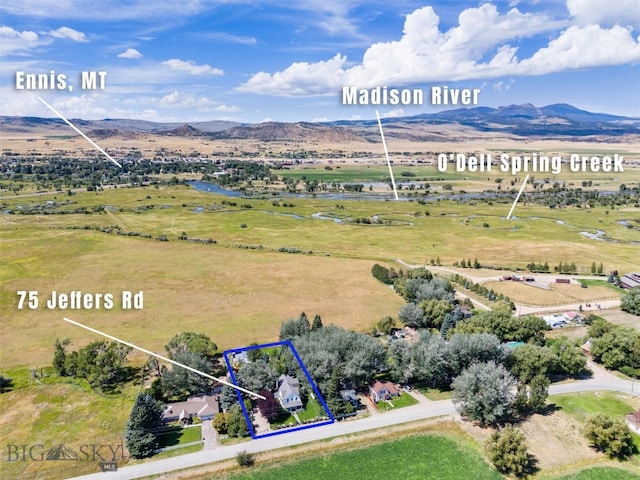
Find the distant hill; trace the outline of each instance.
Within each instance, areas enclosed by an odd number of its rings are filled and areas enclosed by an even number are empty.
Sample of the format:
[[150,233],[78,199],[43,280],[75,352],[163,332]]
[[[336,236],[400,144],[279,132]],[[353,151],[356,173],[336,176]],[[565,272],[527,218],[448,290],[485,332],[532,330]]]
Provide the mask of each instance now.
[[[592,113],[567,104],[556,104],[540,107],[528,104],[493,107],[462,108],[412,116],[387,118],[382,120],[385,125],[393,126],[388,133],[389,137],[402,138],[415,141],[438,140],[447,141],[449,133],[445,130],[439,131],[434,126],[447,126],[466,135],[493,132],[524,137],[574,137],[640,135],[640,118],[625,117],[603,113]],[[203,122],[179,123],[162,123],[129,119],[113,119],[93,120],[71,119],[73,123],[88,133],[93,132],[98,137],[118,136],[129,137],[144,133],[181,137],[192,137],[201,136],[213,139],[253,139],[266,142],[279,140],[340,142],[361,141],[377,141],[377,120],[338,121],[318,123],[300,122],[267,122],[256,124],[245,124],[215,120]],[[0,130],[7,133],[38,134],[45,132],[69,132],[69,128],[60,118],[12,117],[0,117]]]

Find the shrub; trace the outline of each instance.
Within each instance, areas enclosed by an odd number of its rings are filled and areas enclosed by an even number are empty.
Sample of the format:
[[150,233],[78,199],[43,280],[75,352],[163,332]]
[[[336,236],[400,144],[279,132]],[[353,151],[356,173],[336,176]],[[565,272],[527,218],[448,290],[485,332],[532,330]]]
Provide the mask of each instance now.
[[247,452],[246,449],[236,453],[236,459],[239,465],[243,467],[249,467],[255,464],[255,460],[252,453]]

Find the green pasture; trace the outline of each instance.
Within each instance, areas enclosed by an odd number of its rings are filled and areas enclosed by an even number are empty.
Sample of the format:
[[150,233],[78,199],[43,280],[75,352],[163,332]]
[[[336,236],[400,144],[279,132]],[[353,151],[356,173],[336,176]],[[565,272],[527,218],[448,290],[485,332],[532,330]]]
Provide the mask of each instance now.
[[371,446],[335,453],[311,456],[302,460],[254,466],[246,472],[226,477],[233,480],[248,479],[257,480],[266,479],[297,480],[302,478],[306,480],[344,478],[383,478],[389,480],[399,479],[440,480],[469,478],[468,474],[472,471],[474,480],[502,479],[503,477],[490,467],[471,445],[438,435],[425,435],[404,438],[383,443],[374,442]]
[[557,480],[636,480],[640,479],[640,473],[636,473],[629,471],[611,467],[596,467],[583,470],[577,473],[558,477],[551,477]]

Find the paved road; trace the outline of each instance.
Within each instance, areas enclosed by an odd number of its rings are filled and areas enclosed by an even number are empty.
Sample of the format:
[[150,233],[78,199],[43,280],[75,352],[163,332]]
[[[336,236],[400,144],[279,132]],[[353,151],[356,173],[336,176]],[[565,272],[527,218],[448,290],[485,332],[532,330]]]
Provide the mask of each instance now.
[[[123,467],[116,472],[100,473],[76,477],[77,480],[128,480],[202,465],[235,457],[238,451],[245,450],[252,453],[256,453],[354,433],[424,419],[454,414],[455,409],[451,400],[441,400],[422,403],[358,420],[340,422],[329,425],[251,441],[235,445],[221,446],[209,451],[203,451],[137,465]],[[619,378],[590,362],[589,367],[594,371],[592,378],[552,385],[549,390],[551,395],[565,393],[576,393],[586,391],[615,391],[638,396],[640,392],[640,384]]]

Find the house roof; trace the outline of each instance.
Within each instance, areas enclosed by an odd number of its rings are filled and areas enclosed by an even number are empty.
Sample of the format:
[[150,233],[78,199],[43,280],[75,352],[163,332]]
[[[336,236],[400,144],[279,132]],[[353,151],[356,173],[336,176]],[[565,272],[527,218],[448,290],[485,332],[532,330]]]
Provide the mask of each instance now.
[[297,407],[303,405],[300,399],[299,388],[299,381],[294,377],[282,374],[278,379],[278,395],[280,399],[285,407]]
[[217,398],[216,398],[211,395],[189,397],[186,401],[168,404],[162,415],[163,419],[178,417],[179,419],[188,418],[195,415],[200,416],[212,416],[219,412],[219,406]]
[[392,382],[386,381],[382,382],[377,379],[371,387],[370,387],[376,394],[380,394],[385,389],[389,394],[393,395],[395,394],[399,394],[400,392],[395,386]]

